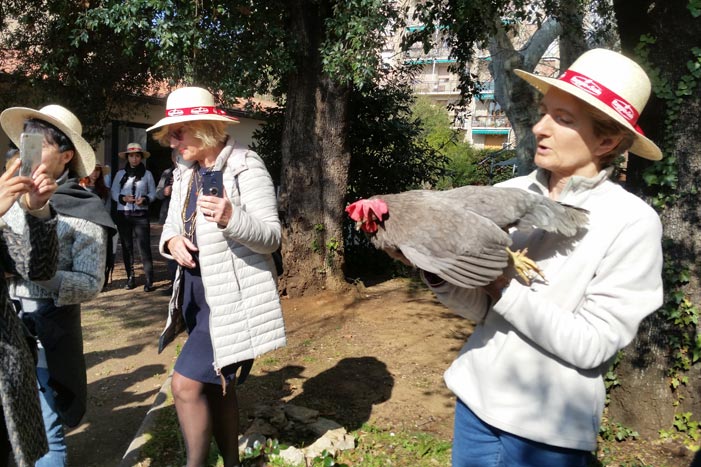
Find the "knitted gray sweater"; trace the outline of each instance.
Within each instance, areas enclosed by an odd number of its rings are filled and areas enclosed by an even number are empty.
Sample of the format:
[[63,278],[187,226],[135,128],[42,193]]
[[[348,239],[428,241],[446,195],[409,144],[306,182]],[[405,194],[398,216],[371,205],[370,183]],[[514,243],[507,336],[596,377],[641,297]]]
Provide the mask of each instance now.
[[48,448],[39,401],[34,362],[18,317],[8,299],[5,278],[6,274],[16,274],[27,279],[40,280],[52,277],[56,271],[58,248],[56,229],[55,212],[50,219],[42,220],[26,214],[27,231],[17,234],[6,228],[2,222],[0,228],[0,267],[3,271],[0,275],[0,400],[5,423],[17,467],[31,466],[47,452]]

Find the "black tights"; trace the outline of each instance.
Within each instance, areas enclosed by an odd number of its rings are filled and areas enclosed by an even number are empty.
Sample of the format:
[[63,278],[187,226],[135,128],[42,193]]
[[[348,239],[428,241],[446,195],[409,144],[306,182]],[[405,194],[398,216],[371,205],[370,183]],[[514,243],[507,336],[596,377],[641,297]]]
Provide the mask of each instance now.
[[239,465],[238,448],[238,428],[239,415],[237,399],[235,391],[235,384],[228,384],[226,395],[222,396],[222,387],[219,385],[203,383],[188,378],[174,371],[171,387],[177,413],[187,452],[187,467],[201,467],[205,465],[209,452],[210,442],[213,435],[224,462],[224,467],[233,467]]
[[143,262],[143,266],[147,285],[152,285],[153,281],[153,272],[152,257],[150,241],[150,227],[148,215],[138,216],[125,216],[122,212],[118,212],[117,217],[117,225],[122,245],[123,260],[128,277],[133,277],[134,273],[134,235],[136,237],[139,253]]

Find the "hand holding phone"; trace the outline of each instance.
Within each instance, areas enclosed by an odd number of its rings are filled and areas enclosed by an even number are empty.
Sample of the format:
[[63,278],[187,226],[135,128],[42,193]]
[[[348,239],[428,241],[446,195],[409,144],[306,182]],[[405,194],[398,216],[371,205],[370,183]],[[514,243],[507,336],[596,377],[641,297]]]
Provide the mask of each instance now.
[[19,146],[21,165],[19,175],[29,177],[41,163],[42,159],[42,148],[44,137],[42,134],[32,133],[22,133],[20,136],[20,148]]
[[221,171],[209,171],[203,173],[202,178],[202,194],[209,196],[214,196],[222,198],[224,194],[223,183],[223,177]]

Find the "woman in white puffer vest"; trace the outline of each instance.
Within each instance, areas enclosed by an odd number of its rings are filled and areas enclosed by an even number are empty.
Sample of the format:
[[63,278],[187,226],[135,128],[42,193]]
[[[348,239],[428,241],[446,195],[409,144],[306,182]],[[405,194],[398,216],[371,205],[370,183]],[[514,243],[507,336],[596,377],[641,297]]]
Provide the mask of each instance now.
[[[172,392],[187,451],[187,467],[204,466],[213,434],[226,467],[238,465],[238,411],[234,381],[243,382],[250,370],[255,357],[285,345],[285,332],[277,289],[275,267],[270,254],[279,247],[281,231],[273,182],[263,162],[256,153],[236,144],[227,130],[237,120],[215,107],[213,96],[206,90],[193,86],[172,91],[167,100],[166,116],[147,131],[157,129],[153,138],[176,151],[179,166],[174,179],[170,205],[160,241],[160,253],[178,263],[166,327],[160,342],[160,350],[186,327],[189,336],[176,362],[172,382]],[[203,194],[203,187],[212,175],[216,178],[221,171],[222,189],[216,194]]]

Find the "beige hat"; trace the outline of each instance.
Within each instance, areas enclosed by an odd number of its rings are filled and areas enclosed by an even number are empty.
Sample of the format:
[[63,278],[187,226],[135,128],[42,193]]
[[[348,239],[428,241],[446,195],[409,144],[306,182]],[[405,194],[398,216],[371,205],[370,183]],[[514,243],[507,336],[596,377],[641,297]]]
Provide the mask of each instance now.
[[0,115],[0,124],[7,135],[15,145],[20,146],[20,136],[24,128],[25,122],[30,119],[42,120],[56,127],[66,135],[75,148],[75,155],[69,164],[79,177],[86,176],[94,171],[95,161],[95,155],[93,149],[82,136],[82,125],[76,116],[67,109],[59,105],[48,105],[38,110],[22,107],[14,107],[4,110]]
[[650,81],[644,70],[632,60],[618,53],[604,49],[592,49],[583,54],[557,79],[539,76],[520,70],[514,70],[517,75],[544,94],[553,86],[574,96],[599,110],[635,133],[635,140],[629,151],[639,156],[651,160],[659,160],[663,157],[660,149],[644,135],[637,123],[640,114],[648,101],[651,89]]
[[97,163],[95,168],[101,170],[103,177],[111,173],[111,167],[108,165],[104,165]]
[[165,126],[177,123],[200,120],[208,120],[221,121],[231,124],[238,123],[238,119],[232,116],[228,116],[224,111],[215,106],[213,95],[205,89],[197,87],[183,87],[170,93],[167,99],[165,117],[146,130],[147,132]]
[[144,160],[150,156],[150,152],[143,150],[142,146],[139,143],[133,142],[128,144],[126,150],[118,153],[120,158],[126,158],[128,154],[135,153],[141,153]]

